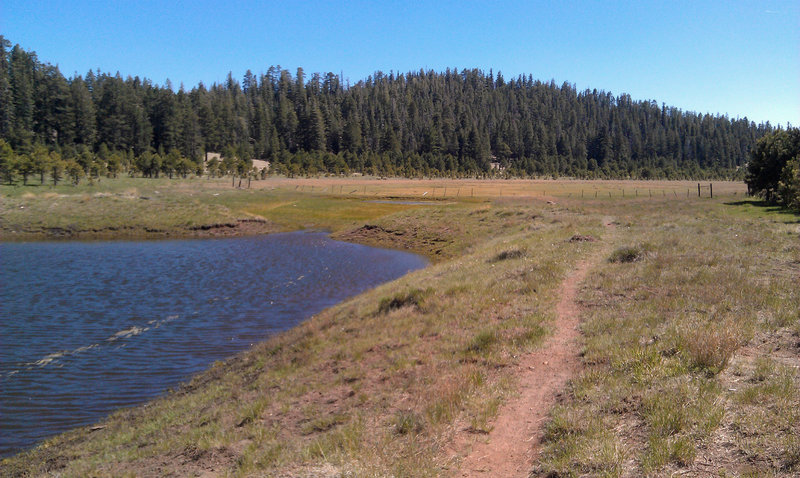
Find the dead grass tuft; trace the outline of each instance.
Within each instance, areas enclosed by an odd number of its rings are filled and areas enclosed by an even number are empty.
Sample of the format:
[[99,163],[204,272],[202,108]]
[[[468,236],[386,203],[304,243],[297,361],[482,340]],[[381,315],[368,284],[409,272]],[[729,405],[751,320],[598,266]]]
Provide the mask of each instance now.
[[730,323],[719,323],[708,321],[704,323],[693,323],[683,328],[680,333],[681,344],[687,355],[693,367],[710,375],[715,375],[722,371],[729,363],[733,355],[742,342],[739,331],[735,330],[734,325]]

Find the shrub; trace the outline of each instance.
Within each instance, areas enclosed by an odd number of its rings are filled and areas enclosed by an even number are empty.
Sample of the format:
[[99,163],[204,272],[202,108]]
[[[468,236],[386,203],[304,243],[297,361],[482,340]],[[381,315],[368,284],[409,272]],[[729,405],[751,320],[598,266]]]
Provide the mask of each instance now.
[[626,246],[616,249],[609,258],[609,262],[620,263],[628,263],[635,262],[644,258],[649,251],[650,247],[647,245],[642,244],[635,246]]
[[511,249],[513,250],[508,250],[501,252],[491,259],[489,262],[498,262],[513,259],[517,259],[523,257],[527,252],[523,249]]
[[422,290],[416,288],[407,292],[397,294],[392,297],[387,297],[382,299],[379,304],[379,313],[387,313],[393,310],[408,306],[420,307],[423,303],[425,298],[430,295],[431,289]]

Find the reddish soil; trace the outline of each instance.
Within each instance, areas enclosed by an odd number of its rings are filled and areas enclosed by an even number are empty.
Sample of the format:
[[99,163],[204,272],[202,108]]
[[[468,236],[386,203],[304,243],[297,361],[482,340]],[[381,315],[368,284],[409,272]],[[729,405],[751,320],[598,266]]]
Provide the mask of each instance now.
[[[564,389],[570,379],[577,374],[581,366],[578,341],[579,335],[580,307],[576,299],[580,285],[590,270],[602,256],[598,253],[591,258],[578,263],[575,269],[562,283],[559,292],[560,300],[556,307],[557,318],[554,333],[542,348],[521,358],[517,373],[519,395],[512,399],[501,408],[487,441],[477,441],[462,463],[460,475],[466,477],[478,476],[505,477],[528,477],[538,456],[543,433],[543,425],[560,392]],[[607,222],[607,227],[613,227],[613,223]]]

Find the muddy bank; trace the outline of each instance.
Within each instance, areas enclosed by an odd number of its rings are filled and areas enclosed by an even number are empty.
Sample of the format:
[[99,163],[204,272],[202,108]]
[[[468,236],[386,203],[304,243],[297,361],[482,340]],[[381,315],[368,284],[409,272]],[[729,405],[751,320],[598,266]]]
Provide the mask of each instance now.
[[282,230],[279,226],[266,220],[258,218],[244,218],[226,222],[221,222],[182,227],[164,228],[141,226],[121,225],[98,228],[86,228],[76,224],[72,224],[62,227],[39,227],[35,226],[17,227],[9,227],[0,224],[0,241],[16,242],[21,241],[62,240],[161,239],[231,237],[248,236],[278,232]]

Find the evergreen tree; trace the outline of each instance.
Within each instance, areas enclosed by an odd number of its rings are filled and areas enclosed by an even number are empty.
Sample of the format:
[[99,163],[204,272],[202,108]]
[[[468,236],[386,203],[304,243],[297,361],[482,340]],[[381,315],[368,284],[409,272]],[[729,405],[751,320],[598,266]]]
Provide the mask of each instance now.
[[[91,71],[66,80],[56,67],[38,61],[35,55],[0,38],[0,135],[22,159],[15,167],[22,174],[35,142],[76,157],[85,172],[120,171],[110,158],[120,158],[119,165],[152,176],[197,165],[205,152],[231,149],[242,158],[265,157],[285,171],[301,173],[348,170],[383,174],[476,176],[487,174],[490,161],[497,160],[513,174],[548,176],[571,175],[586,177],[743,177],[743,169],[758,138],[775,131],[768,123],[757,125],[746,120],[686,112],[673,107],[596,90],[577,91],[573,84],[535,81],[531,75],[505,79],[501,73],[448,69],[444,72],[376,73],[363,81],[345,85],[334,73],[307,75],[300,67],[294,75],[278,66],[258,77],[248,70],[239,84],[230,72],[224,83],[174,90],[170,83],[160,87],[147,80]],[[85,152],[98,151],[103,143],[108,149],[96,164],[84,158]],[[152,154],[153,150],[177,151],[181,160]],[[228,172],[245,170],[231,163]]]
[[0,179],[7,184],[13,184],[14,179],[16,174],[18,165],[16,156],[12,148],[4,139],[0,138]]

